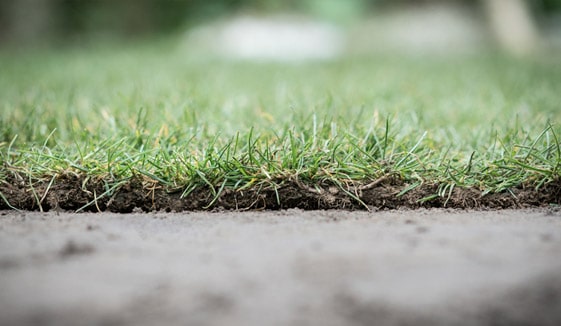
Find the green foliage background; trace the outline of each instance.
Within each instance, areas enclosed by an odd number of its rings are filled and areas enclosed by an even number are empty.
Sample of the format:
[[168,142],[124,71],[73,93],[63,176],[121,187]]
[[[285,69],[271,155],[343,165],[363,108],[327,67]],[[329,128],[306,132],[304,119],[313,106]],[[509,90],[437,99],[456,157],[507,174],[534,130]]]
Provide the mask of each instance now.
[[[211,1],[201,0],[38,0],[2,0],[0,4],[0,41],[9,41],[2,44],[33,42],[72,42],[95,38],[123,38],[152,36],[182,30],[190,25],[198,24],[207,20],[239,12],[260,12],[293,11],[309,14],[341,23],[345,23],[383,7],[407,4],[419,5],[420,1],[356,0],[215,0]],[[557,0],[529,1],[538,18],[544,18],[550,13],[558,12],[561,7],[561,1]],[[476,6],[480,1],[455,0],[468,6]]]

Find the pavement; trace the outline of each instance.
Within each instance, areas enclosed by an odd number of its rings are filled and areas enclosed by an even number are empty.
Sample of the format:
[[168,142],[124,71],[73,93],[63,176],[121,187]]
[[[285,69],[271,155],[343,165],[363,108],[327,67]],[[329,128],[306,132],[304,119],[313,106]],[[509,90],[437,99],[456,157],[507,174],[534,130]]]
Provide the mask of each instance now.
[[445,210],[414,210],[371,212],[328,211],[218,212],[110,214],[0,211],[0,325],[553,325],[561,325],[561,210],[552,208],[535,210],[469,211]]

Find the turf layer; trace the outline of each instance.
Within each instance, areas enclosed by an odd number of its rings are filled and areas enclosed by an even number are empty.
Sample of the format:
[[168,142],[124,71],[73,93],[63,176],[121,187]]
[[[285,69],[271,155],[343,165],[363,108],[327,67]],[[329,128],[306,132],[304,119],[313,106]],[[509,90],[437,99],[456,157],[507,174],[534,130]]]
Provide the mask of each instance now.
[[347,208],[364,209],[433,207],[494,208],[559,205],[561,182],[560,115],[561,62],[554,58],[515,59],[494,55],[451,57],[355,56],[329,62],[290,65],[226,61],[194,55],[169,41],[146,45],[39,51],[34,53],[0,53],[0,209],[50,210],[55,209],[128,212],[136,208],[146,210],[249,209],[272,209],[296,207],[311,209]]

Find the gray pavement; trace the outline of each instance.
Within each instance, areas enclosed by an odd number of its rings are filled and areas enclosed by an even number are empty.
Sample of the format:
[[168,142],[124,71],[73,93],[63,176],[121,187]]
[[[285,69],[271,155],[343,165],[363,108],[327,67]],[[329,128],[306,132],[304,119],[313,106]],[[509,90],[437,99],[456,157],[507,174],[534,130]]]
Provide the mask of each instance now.
[[0,212],[0,325],[561,325],[561,211],[544,209],[477,212],[434,210],[379,212],[307,211],[200,213],[114,214],[27,213]]

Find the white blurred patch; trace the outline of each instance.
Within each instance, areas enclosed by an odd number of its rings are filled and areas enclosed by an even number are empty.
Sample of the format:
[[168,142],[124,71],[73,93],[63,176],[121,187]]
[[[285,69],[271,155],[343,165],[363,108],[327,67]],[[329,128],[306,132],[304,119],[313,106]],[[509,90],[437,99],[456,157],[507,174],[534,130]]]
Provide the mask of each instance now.
[[339,29],[332,25],[305,18],[288,16],[257,17],[246,16],[236,18],[218,25],[202,27],[191,32],[188,39],[206,47],[222,57],[260,61],[274,61],[291,62],[317,60],[327,60],[335,58],[341,54],[344,44],[344,35]]
[[406,7],[376,15],[370,19],[358,25],[352,33],[353,50],[360,52],[396,51],[412,54],[456,54],[477,51],[487,44],[488,38],[484,20],[469,8],[454,4],[444,2],[435,4]]

